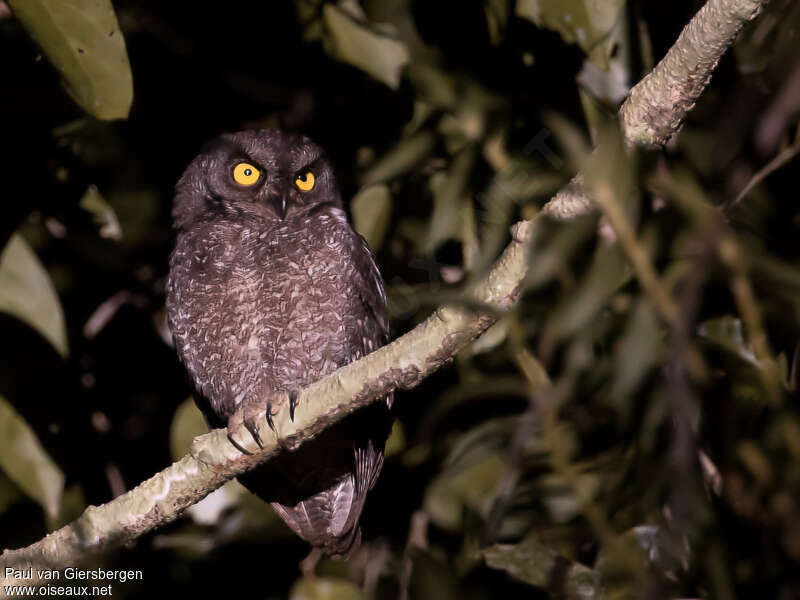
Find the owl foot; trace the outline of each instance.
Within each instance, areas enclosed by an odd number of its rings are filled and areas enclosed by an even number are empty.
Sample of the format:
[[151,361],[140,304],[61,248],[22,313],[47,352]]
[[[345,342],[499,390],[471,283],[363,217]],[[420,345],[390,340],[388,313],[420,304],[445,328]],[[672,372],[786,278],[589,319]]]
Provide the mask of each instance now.
[[[229,417],[227,427],[229,440],[240,452],[250,455],[253,453],[249,451],[235,438],[235,433],[243,424],[249,432],[260,449],[264,447],[262,442],[257,424],[257,419],[263,407],[262,400],[256,396],[253,400],[244,399],[232,415]],[[272,402],[267,400],[266,407],[266,418],[269,426],[274,432],[275,429],[272,417],[276,414],[272,410]]]

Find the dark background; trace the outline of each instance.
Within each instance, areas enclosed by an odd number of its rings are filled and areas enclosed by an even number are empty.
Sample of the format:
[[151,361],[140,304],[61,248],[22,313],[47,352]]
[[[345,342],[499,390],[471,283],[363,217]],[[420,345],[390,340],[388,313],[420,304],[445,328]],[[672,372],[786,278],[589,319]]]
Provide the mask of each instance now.
[[[556,518],[547,494],[564,498],[546,479],[556,470],[546,451],[513,459],[514,429],[532,413],[518,351],[523,346],[541,361],[560,392],[556,419],[575,443],[567,459],[580,473],[598,473],[591,503],[615,536],[642,524],[662,527],[693,546],[687,567],[628,565],[618,579],[656,595],[682,594],[715,597],[799,597],[800,463],[796,382],[800,245],[795,160],[766,179],[728,220],[745,255],[761,256],[784,269],[771,281],[766,269],[751,274],[773,354],[785,356],[786,376],[777,403],[769,403],[757,370],[740,359],[746,341],[730,338],[715,346],[698,341],[712,378],[691,384],[698,425],[694,442],[712,458],[727,484],[719,497],[707,489],[694,462],[688,472],[675,469],[664,355],[642,367],[638,382],[612,401],[606,395],[620,362],[629,360],[619,341],[643,293],[629,280],[604,302],[588,302],[584,327],[548,338],[543,316],[576,295],[590,272],[596,244],[591,223],[564,261],[563,271],[527,294],[498,344],[481,354],[462,356],[414,390],[399,394],[395,405],[405,438],[388,462],[362,517],[367,552],[345,565],[324,560],[318,571],[362,585],[365,565],[378,562],[378,597],[394,597],[408,584],[411,597],[547,597],[547,593],[486,565],[478,550],[497,542],[514,543],[534,531],[566,557],[599,568],[598,555],[610,543],[587,511]],[[204,142],[225,131],[268,126],[300,131],[327,149],[346,199],[357,193],[370,166],[398,143],[422,93],[409,76],[394,90],[305,38],[293,2],[234,2],[114,2],[133,71],[134,101],[128,120],[108,123],[86,117],[63,90],[57,73],[13,16],[0,21],[0,176],[3,197],[0,244],[19,229],[50,272],[66,317],[71,352],[64,361],[31,329],[7,315],[0,315],[0,392],[29,423],[79,499],[63,516],[85,504],[101,504],[170,464],[170,430],[176,410],[192,393],[183,369],[160,334],[167,263],[172,243],[169,214],[174,183]],[[774,2],[761,38],[748,29],[736,52],[727,54],[681,135],[665,152],[643,156],[635,168],[642,236],[651,236],[653,260],[662,274],[673,264],[688,218],[678,210],[653,211],[652,177],[659,169],[686,174],[716,206],[734,197],[752,175],[794,139],[799,99],[781,137],[770,147],[757,146],[758,129],[787,80],[797,73],[799,13],[786,2]],[[491,39],[486,6],[497,2],[402,2],[425,46],[436,50],[435,65],[442,80],[468,82],[496,97],[475,148],[484,148],[493,131],[504,131],[508,155],[523,157],[531,171],[566,182],[575,163],[524,156],[523,148],[542,128],[555,129],[547,144],[569,158],[569,140],[548,121],[555,112],[584,137],[589,129],[576,82],[586,54],[556,32],[510,15],[499,39]],[[203,597],[228,591],[242,597],[285,597],[300,575],[297,565],[309,549],[267,514],[251,522],[259,507],[231,507],[214,525],[198,525],[186,517],[104,558],[103,567],[143,569],[144,582],[115,585],[115,595],[175,594]],[[449,236],[425,252],[408,232],[424,230],[433,212],[429,178],[448,169],[455,155],[437,120],[458,110],[436,106],[426,126],[437,136],[429,153],[389,179],[393,202],[386,239],[376,251],[394,302],[393,337],[408,330],[459,284],[448,284],[443,265],[469,277],[462,259],[464,240]],[[510,495],[488,493],[484,509],[476,508],[469,481],[457,484],[455,527],[430,522],[426,547],[407,548],[412,514],[426,514],[438,481],[447,488],[451,466],[492,454],[507,458],[517,476]],[[656,60],[663,56],[700,3],[636,1],[622,7],[632,83],[647,71],[639,22],[645,24]],[[0,514],[0,548],[30,544],[49,531],[41,507],[16,491]],[[727,268],[714,260],[696,314],[697,323],[724,317],[740,319]],[[93,184],[118,214],[123,232],[121,241],[105,240],[79,200]],[[465,193],[479,200],[497,174],[480,150],[464,183]],[[104,326],[87,338],[83,327],[101,304],[123,292],[125,299]],[[686,487],[690,509],[677,533],[663,516],[676,490]],[[517,204],[507,217],[527,215],[550,195],[545,190]],[[576,367],[571,351],[590,348],[590,364]],[[413,564],[409,585],[402,572]],[[600,99],[609,115],[614,104]]]

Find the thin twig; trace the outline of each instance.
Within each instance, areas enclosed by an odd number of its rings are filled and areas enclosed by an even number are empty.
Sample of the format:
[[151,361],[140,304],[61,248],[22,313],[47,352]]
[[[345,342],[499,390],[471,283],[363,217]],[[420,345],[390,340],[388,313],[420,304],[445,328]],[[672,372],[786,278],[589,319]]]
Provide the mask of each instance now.
[[763,167],[757,172],[753,176],[734,199],[726,203],[723,207],[723,212],[728,212],[739,204],[749,193],[753,188],[759,184],[771,174],[790,162],[800,153],[800,135],[798,139],[790,146],[780,152]]

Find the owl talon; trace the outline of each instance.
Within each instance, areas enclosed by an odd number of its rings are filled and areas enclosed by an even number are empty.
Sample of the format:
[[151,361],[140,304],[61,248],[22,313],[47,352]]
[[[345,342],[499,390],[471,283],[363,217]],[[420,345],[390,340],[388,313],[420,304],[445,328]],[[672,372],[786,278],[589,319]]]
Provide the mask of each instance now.
[[242,453],[248,455],[252,455],[253,453],[249,451],[235,439],[232,431],[229,431],[227,435],[228,439],[234,447]]
[[257,419],[259,412],[259,407],[257,403],[249,401],[244,401],[230,416],[227,424],[228,434],[228,438],[235,447],[244,454],[252,455],[253,453],[245,448],[244,444],[235,437],[236,432],[244,425],[260,449],[264,449],[257,423]]
[[267,422],[269,426],[274,433],[275,429],[274,423],[272,418],[276,413],[272,413],[272,404],[268,401],[266,408],[266,416]]
[[295,409],[297,404],[297,400],[298,394],[296,390],[294,390],[289,393],[289,400],[290,420],[294,423],[294,417]]
[[252,436],[259,448],[263,450],[264,446],[260,438],[260,434],[257,426],[254,421],[245,420],[245,426]]

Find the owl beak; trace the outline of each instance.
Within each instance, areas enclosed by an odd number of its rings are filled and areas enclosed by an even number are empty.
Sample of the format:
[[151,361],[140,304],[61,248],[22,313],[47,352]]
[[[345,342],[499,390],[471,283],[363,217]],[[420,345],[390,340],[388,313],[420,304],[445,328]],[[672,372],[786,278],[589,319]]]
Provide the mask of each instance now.
[[273,204],[275,209],[281,220],[285,220],[287,209],[287,200],[286,196],[282,196],[273,198]]

